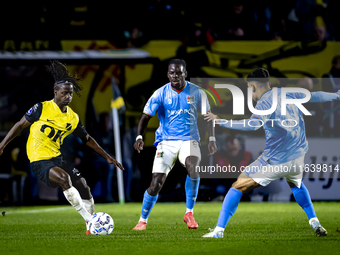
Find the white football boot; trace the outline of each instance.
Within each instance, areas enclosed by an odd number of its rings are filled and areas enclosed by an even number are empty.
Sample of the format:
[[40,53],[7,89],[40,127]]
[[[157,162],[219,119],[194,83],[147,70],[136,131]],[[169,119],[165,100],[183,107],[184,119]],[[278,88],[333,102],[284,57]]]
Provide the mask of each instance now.
[[312,229],[318,236],[327,236],[327,232],[325,228],[323,228],[317,218],[311,218],[309,222]]
[[204,238],[223,238],[223,231],[217,231],[214,229],[209,229],[210,232],[202,236]]

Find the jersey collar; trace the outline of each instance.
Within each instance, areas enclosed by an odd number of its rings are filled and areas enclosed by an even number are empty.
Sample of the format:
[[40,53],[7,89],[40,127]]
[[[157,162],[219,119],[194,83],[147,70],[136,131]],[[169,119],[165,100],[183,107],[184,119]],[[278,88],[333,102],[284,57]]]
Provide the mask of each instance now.
[[185,86],[180,90],[178,90],[172,87],[172,86],[170,81],[170,86],[172,89],[173,90],[178,94],[183,91],[186,87],[187,85],[187,81],[185,81]]
[[68,112],[68,106],[66,106],[66,112],[62,112],[58,105],[55,103],[54,99],[51,100],[54,105],[54,106],[57,110],[58,111],[63,114],[69,113]]
[[270,88],[267,89],[267,90],[262,93],[262,95],[261,95],[259,100],[261,100],[262,96],[266,93],[272,89]]

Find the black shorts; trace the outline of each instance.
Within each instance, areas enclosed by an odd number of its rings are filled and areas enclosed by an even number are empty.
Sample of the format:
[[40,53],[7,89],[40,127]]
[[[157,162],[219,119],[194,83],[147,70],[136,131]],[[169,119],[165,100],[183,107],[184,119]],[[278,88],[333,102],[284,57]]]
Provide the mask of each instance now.
[[54,188],[58,186],[55,182],[50,181],[49,176],[49,172],[51,168],[55,167],[59,167],[70,175],[72,183],[82,178],[81,174],[76,168],[72,168],[69,163],[68,163],[64,160],[63,159],[61,155],[47,160],[44,160],[36,161],[29,164],[32,171],[36,176],[38,179],[45,183],[49,186]]

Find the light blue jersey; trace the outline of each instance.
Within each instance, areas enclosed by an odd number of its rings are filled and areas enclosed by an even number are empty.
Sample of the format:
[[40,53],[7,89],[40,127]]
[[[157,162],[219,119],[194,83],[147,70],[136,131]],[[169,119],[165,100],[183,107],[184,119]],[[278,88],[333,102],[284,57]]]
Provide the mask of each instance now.
[[[267,162],[274,165],[284,163],[298,158],[304,155],[308,150],[308,144],[305,133],[305,125],[302,112],[293,104],[286,104],[286,115],[281,115],[281,89],[277,88],[277,108],[272,114],[266,115],[253,114],[250,119],[243,120],[221,121],[220,126],[232,129],[247,131],[253,131],[258,129],[262,126],[264,127],[266,139],[266,146],[263,153],[260,158]],[[310,102],[317,102],[321,103],[331,101],[340,101],[340,92],[334,93],[320,92],[312,92]],[[273,93],[271,89],[269,89],[263,93],[261,97],[257,102],[255,109],[262,111],[271,109],[273,98]],[[299,99],[307,97],[304,93],[286,93],[286,99]]]
[[156,132],[155,147],[160,141],[167,140],[195,140],[200,142],[199,132],[197,126],[198,111],[201,111],[202,99],[205,101],[205,107],[207,112],[210,111],[210,106],[206,94],[196,85],[186,81],[185,87],[180,91],[176,90],[172,87],[170,82],[155,91],[148,101],[144,108],[143,113],[144,113],[153,117],[158,109],[158,116],[160,123],[160,125]]
[[[266,115],[259,115],[253,114],[250,119],[256,118],[261,120],[265,123],[263,126],[266,138],[266,146],[262,155],[263,159],[274,165],[284,163],[302,156],[308,151],[308,143],[306,139],[305,126],[302,112],[293,104],[287,104],[286,111],[286,115],[281,115],[281,89],[278,87],[277,92],[278,104],[276,109],[272,114]],[[255,109],[260,110],[267,110],[271,108],[273,100],[273,93],[271,89],[267,90],[257,102]],[[306,97],[306,95],[302,93],[286,93],[286,99],[297,99]]]

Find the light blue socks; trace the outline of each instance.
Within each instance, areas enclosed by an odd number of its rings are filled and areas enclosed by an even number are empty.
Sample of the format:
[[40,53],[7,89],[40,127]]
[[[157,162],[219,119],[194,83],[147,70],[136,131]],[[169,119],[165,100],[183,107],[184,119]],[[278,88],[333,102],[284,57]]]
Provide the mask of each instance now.
[[238,190],[234,188],[230,188],[227,194],[224,199],[220,213],[217,225],[217,227],[224,229],[232,215],[234,214],[237,208],[241,198],[244,194]]

